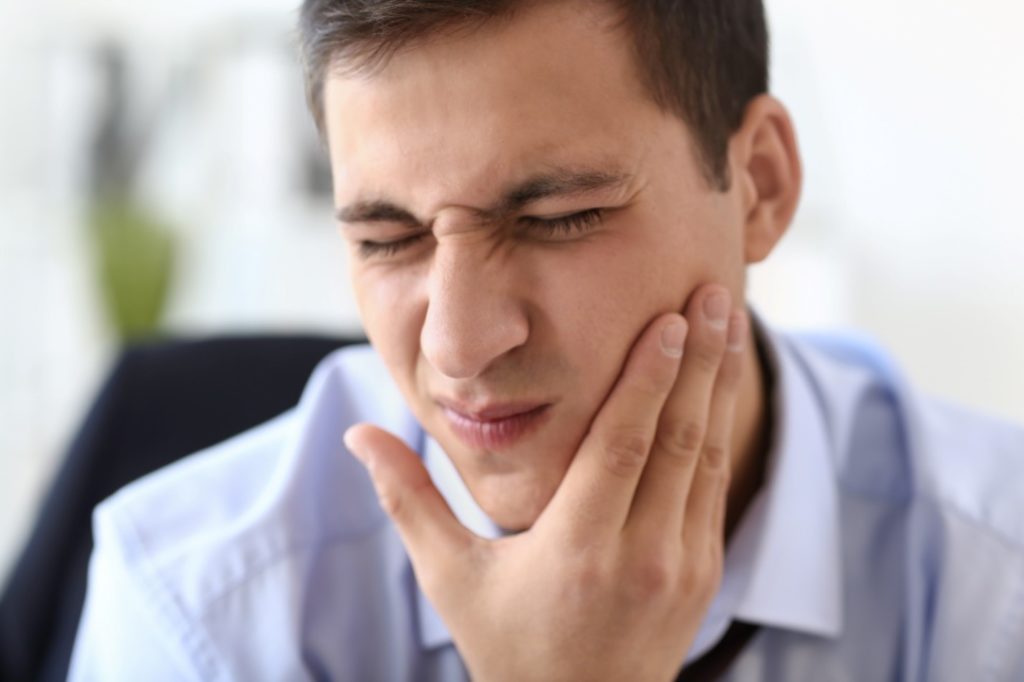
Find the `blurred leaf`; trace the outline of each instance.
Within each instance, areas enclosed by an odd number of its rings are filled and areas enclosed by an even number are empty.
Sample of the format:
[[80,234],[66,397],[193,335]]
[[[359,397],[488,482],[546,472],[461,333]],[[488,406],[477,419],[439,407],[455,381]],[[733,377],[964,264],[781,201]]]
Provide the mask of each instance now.
[[171,285],[175,251],[171,232],[136,204],[126,200],[102,201],[93,212],[92,225],[97,249],[99,281],[110,319],[122,340],[130,340],[153,335],[158,331]]

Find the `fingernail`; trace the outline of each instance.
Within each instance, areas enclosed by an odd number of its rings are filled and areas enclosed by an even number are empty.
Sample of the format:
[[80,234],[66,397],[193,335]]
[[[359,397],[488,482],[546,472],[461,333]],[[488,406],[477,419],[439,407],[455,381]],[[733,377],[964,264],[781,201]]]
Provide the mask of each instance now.
[[674,321],[666,326],[663,330],[661,336],[661,344],[663,352],[667,357],[674,358],[680,358],[683,354],[683,349],[686,333],[686,326],[684,322],[680,321]]
[[743,350],[747,334],[747,324],[745,315],[738,313],[733,315],[728,334],[727,341],[727,348],[730,352],[737,353]]
[[724,330],[727,325],[727,317],[729,313],[729,297],[724,293],[715,293],[705,298],[703,304],[704,313],[709,324],[713,329],[720,330]]

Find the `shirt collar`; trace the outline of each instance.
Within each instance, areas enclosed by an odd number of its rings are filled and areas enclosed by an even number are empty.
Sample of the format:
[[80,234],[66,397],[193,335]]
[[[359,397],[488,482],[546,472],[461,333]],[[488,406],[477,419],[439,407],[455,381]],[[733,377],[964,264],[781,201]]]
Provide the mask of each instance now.
[[739,620],[835,638],[841,633],[843,620],[841,552],[837,479],[825,411],[812,383],[788,342],[753,315],[752,319],[760,332],[777,378],[774,393],[776,428],[768,462],[766,482],[743,522],[745,526],[728,548],[749,567],[749,577],[736,606],[735,617]]
[[[806,375],[785,340],[771,331],[754,313],[751,320],[761,336],[775,375],[773,441],[767,464],[765,485],[748,507],[727,548],[722,582],[686,660],[696,659],[715,644],[734,619],[764,626],[793,630],[826,637],[839,636],[843,622],[841,551],[839,539],[838,491],[823,409]],[[422,453],[426,467],[454,514],[469,530],[485,538],[497,538],[501,531],[476,503],[448,457],[431,437],[423,440]],[[448,630],[423,593],[417,588],[420,640],[426,650],[452,643]]]

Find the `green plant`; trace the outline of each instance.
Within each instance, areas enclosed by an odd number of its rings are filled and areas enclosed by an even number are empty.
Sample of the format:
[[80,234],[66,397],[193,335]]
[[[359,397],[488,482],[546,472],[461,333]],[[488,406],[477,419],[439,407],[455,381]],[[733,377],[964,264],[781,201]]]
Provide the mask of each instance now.
[[171,231],[135,202],[127,199],[102,201],[93,210],[90,221],[95,241],[99,282],[109,319],[123,342],[153,335],[158,332],[172,282],[175,253],[175,245]]

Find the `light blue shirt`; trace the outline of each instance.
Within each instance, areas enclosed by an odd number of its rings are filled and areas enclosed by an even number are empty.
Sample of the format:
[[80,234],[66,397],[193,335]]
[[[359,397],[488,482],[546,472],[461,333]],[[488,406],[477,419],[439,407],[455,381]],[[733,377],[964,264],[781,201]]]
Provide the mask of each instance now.
[[[711,648],[734,618],[762,626],[725,676],[727,680],[831,681],[1024,681],[1024,430],[920,396],[877,348],[863,341],[831,336],[789,336],[766,331],[767,349],[776,374],[774,438],[765,482],[729,543],[722,585],[689,652],[680,652],[681,665]],[[475,503],[445,453],[415,422],[376,354],[368,346],[339,351],[322,361],[295,409],[256,429],[133,483],[96,508],[87,600],[72,661],[70,680],[343,680],[356,682],[467,679],[466,672],[444,624],[418,588],[396,530],[380,508],[365,470],[344,449],[341,436],[348,425],[365,420],[389,429],[421,453],[434,480],[460,520],[480,536],[495,537],[499,530]]]

